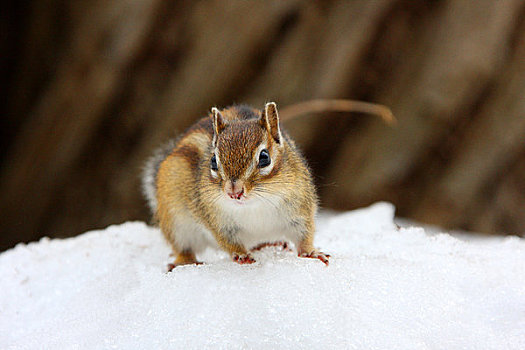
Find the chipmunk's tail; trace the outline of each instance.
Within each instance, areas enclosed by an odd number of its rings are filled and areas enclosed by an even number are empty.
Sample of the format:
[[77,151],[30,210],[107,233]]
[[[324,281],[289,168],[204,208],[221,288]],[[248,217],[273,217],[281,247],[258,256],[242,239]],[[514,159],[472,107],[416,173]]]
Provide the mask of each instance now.
[[153,215],[156,211],[157,207],[157,202],[156,195],[157,189],[156,182],[157,176],[161,162],[166,158],[173,149],[175,144],[175,140],[170,140],[162,146],[155,150],[154,154],[147,160],[143,168],[141,177],[142,187],[142,191],[145,198]]

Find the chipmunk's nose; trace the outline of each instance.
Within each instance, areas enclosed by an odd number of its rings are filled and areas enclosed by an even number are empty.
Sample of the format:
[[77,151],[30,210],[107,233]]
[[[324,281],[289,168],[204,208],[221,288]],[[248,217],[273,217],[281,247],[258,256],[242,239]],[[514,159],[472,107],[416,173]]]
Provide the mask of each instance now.
[[243,181],[235,179],[233,179],[226,182],[225,191],[227,193],[230,198],[239,200],[240,199],[241,199],[244,193],[244,185]]

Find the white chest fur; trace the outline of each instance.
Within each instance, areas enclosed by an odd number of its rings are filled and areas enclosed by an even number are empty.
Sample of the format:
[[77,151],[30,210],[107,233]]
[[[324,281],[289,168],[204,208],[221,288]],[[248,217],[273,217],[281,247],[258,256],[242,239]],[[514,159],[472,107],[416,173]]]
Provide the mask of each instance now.
[[229,225],[238,229],[237,234],[239,239],[247,248],[252,247],[259,243],[266,242],[271,242],[279,240],[286,239],[294,241],[298,233],[294,231],[290,225],[291,219],[288,209],[284,206],[281,198],[277,196],[266,196],[263,198],[251,198],[244,203],[240,204],[228,198],[221,200],[219,204],[221,213],[223,217]]

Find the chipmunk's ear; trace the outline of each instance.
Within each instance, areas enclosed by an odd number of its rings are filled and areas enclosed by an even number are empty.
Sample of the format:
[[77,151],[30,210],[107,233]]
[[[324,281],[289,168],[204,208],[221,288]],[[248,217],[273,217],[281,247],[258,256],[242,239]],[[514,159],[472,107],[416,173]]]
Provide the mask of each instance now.
[[215,106],[211,110],[212,114],[213,126],[215,135],[217,135],[221,133],[225,127],[224,119],[219,111]]
[[264,111],[261,116],[260,122],[268,131],[271,135],[274,140],[279,144],[281,144],[282,137],[281,133],[280,128],[279,118],[276,103],[274,102],[270,102],[265,105]]
[[215,107],[211,108],[212,115],[211,115],[213,123],[214,134],[212,142],[213,147],[215,147],[218,135],[224,130],[225,126],[224,120],[221,114],[217,108]]

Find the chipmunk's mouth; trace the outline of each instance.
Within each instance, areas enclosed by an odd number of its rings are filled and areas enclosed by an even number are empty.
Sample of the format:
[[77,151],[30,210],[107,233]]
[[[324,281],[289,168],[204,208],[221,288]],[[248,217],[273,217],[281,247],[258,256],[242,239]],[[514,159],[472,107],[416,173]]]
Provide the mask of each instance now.
[[230,193],[225,193],[225,198],[226,202],[230,203],[230,205],[235,207],[240,206],[249,205],[251,201],[250,201],[249,197],[247,197],[245,192],[240,193],[236,193],[238,194],[232,196]]
[[243,191],[242,193],[240,193],[235,196],[228,195],[231,200],[231,202],[238,204],[238,205],[242,205],[246,203],[247,199]]

